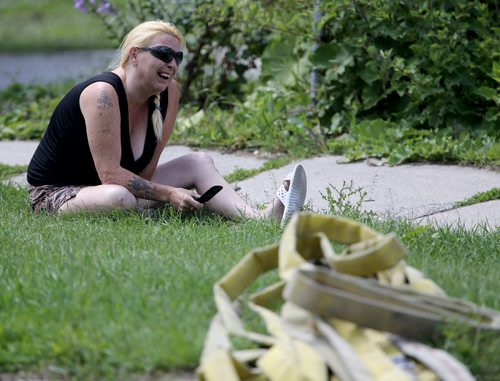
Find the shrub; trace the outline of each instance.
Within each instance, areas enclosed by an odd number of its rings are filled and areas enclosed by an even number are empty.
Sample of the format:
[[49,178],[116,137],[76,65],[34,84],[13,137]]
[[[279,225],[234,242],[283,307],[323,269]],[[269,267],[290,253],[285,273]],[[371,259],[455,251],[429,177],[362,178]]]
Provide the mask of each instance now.
[[491,1],[450,0],[437,2],[429,1],[417,2],[406,0],[396,2],[388,0],[345,0],[326,3],[321,23],[320,46],[311,57],[311,62],[320,72],[322,78],[318,103],[318,113],[328,134],[336,136],[345,131],[356,121],[378,118],[401,126],[422,129],[451,129],[455,137],[465,130],[472,130],[477,134],[485,130],[493,133],[500,120],[499,116],[500,96],[497,88],[500,78],[500,67],[498,60],[500,49],[500,39],[498,35],[498,5]]
[[232,1],[208,0],[191,0],[175,1],[153,0],[124,0],[121,7],[114,7],[106,0],[95,1],[83,0],[75,0],[75,7],[98,16],[105,25],[111,38],[118,44],[129,30],[139,23],[148,20],[163,19],[174,23],[181,31],[186,39],[187,59],[181,74],[183,101],[202,106],[216,99],[231,96],[242,96],[242,85],[248,81],[245,72],[256,67],[256,61],[266,45],[267,32],[258,28],[251,30],[245,28],[235,17],[235,6]]
[[52,113],[65,91],[69,89],[71,83],[55,85],[23,85],[16,82],[0,92],[0,140],[15,139],[39,139],[45,130]]

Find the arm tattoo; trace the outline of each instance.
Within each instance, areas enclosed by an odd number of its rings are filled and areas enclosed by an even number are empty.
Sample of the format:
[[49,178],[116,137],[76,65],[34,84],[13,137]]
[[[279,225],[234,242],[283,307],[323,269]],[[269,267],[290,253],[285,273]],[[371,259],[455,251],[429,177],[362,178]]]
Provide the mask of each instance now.
[[131,189],[135,192],[139,192],[140,196],[146,199],[151,199],[153,194],[152,188],[150,186],[147,181],[141,178],[135,177],[130,180],[128,185],[129,185]]
[[113,105],[111,98],[108,93],[104,90],[103,90],[97,100],[97,104],[99,109],[102,110],[110,109],[114,106]]
[[[101,93],[97,99],[97,107],[99,110],[99,115],[101,116],[103,111],[113,108],[113,103],[110,96],[107,91],[103,90],[102,89]],[[103,133],[109,133],[111,130],[107,124],[102,130]]]

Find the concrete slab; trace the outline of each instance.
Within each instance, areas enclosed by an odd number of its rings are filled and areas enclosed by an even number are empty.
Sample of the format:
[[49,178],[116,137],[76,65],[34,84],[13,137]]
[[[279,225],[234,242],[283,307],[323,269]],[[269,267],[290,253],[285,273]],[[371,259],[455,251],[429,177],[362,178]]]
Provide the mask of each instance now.
[[[228,154],[213,150],[203,150],[203,152],[210,154],[214,161],[215,165],[223,176],[227,175],[237,169],[245,169],[249,170],[259,168],[267,161],[249,153],[240,152],[232,154]],[[0,141],[0,163],[10,165],[28,165],[38,145],[37,141]],[[200,151],[198,149],[177,145],[170,145],[165,149],[160,158],[159,162],[162,163],[176,158],[188,153]],[[21,174],[11,178],[9,182],[24,186],[28,186],[26,174]]]
[[[429,165],[403,165],[394,167],[378,166],[371,166],[365,162],[340,164],[341,156],[324,156],[300,161],[306,170],[308,181],[308,199],[312,200],[314,207],[320,210],[328,209],[328,203],[324,196],[327,188],[340,190],[345,182],[348,187],[352,184],[352,189],[362,188],[367,194],[361,208],[366,211],[372,211],[380,215],[388,214],[398,217],[416,218],[441,211],[449,210],[455,202],[467,199],[477,193],[500,187],[500,172],[491,170],[457,166]],[[262,173],[239,184],[243,192],[258,202],[265,202],[270,198],[271,193],[293,167],[294,163],[279,169]],[[359,194],[350,198],[354,203],[360,199]]]
[[260,168],[267,160],[258,157],[249,153],[240,152],[228,154],[213,150],[205,150],[207,149],[200,150],[184,146],[172,145],[173,146],[168,145],[165,149],[160,157],[159,163],[171,160],[191,152],[201,151],[210,154],[214,161],[215,166],[223,176],[227,175],[238,169],[244,169],[248,170]]
[[34,153],[39,143],[35,141],[0,141],[0,163],[10,165],[28,165],[30,160]]
[[[227,154],[212,150],[203,150],[211,155],[216,166],[222,175],[226,175],[238,168],[245,169],[253,169],[260,168],[266,160],[251,154],[238,152],[234,154]],[[34,153],[38,145],[38,141],[0,141],[0,163],[11,165],[28,165],[30,160]],[[160,163],[176,158],[188,153],[199,151],[198,149],[177,145],[169,145],[164,151],[160,158]]]
[[492,231],[500,229],[500,199],[455,209],[425,217],[417,220],[419,223],[428,224],[435,224],[441,226],[447,226],[452,228],[461,227],[469,230],[477,228]]

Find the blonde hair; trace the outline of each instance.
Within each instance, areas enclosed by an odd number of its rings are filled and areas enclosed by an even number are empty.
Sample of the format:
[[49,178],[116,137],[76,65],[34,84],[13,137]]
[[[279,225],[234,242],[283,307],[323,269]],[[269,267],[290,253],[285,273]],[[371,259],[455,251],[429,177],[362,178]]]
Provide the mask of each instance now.
[[[124,38],[117,52],[116,57],[111,66],[111,69],[115,69],[119,67],[125,67],[129,61],[129,50],[133,47],[145,47],[149,44],[151,40],[159,34],[168,34],[176,38],[180,41],[182,46],[185,44],[184,37],[174,24],[161,20],[156,20],[154,21],[147,21],[140,24],[133,28]],[[155,135],[158,141],[162,140],[163,132],[163,120],[160,108],[160,94],[156,94],[153,100],[155,107],[151,117]]]

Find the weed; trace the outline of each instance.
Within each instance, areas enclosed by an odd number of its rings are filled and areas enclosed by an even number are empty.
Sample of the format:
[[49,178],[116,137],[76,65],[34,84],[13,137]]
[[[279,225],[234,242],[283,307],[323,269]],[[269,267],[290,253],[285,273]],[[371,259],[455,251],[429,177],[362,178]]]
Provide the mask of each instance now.
[[18,165],[12,166],[0,163],[0,181],[8,178],[14,175],[19,174],[20,174],[27,171],[27,166],[23,165]]
[[476,194],[470,198],[466,200],[459,202],[454,205],[456,207],[462,207],[488,201],[495,200],[500,200],[500,188],[494,188],[490,190],[485,192],[480,192]]
[[245,179],[256,175],[261,172],[279,168],[287,164],[292,160],[288,157],[281,157],[283,158],[272,159],[265,162],[262,167],[254,169],[246,169],[238,168],[231,173],[225,177],[226,181],[230,183],[232,182],[244,180]]
[[342,187],[338,188],[331,184],[326,189],[324,194],[320,192],[321,196],[328,204],[327,214],[337,215],[352,218],[356,218],[363,214],[362,207],[364,202],[369,201],[367,200],[368,192],[362,187],[355,187],[352,179],[349,183],[343,181]]

